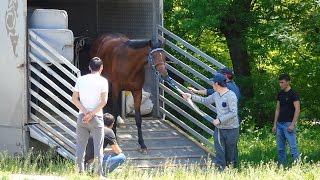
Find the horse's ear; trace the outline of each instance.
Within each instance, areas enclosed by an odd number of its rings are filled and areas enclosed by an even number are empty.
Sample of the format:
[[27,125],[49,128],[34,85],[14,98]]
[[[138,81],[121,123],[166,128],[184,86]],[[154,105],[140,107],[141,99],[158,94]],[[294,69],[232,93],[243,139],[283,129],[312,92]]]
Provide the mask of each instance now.
[[149,47],[153,48],[151,47],[153,47],[153,42],[154,41],[150,40],[148,42]]
[[164,47],[164,43],[160,40],[156,40],[154,39],[149,41],[151,41],[151,46],[149,47],[155,48],[159,48]]
[[164,41],[161,41],[159,38],[158,42],[159,40],[160,47],[164,48],[166,38]]

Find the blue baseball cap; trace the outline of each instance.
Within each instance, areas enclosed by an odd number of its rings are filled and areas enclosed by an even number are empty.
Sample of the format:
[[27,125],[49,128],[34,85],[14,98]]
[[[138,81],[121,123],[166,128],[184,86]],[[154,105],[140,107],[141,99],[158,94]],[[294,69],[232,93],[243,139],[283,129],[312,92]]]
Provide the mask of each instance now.
[[222,83],[226,83],[226,78],[223,74],[217,73],[214,78],[209,79],[210,81],[215,82]]

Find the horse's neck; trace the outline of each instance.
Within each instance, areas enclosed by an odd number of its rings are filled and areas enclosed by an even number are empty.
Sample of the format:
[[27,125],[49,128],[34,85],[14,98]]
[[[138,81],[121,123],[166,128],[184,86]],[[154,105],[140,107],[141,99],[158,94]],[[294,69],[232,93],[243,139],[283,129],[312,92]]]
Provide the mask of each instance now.
[[[148,56],[150,49],[149,45],[148,47],[146,47],[139,49],[134,49],[133,48],[132,53],[135,53],[134,57],[135,56],[136,58],[130,60],[136,61],[133,63],[135,63],[137,67],[143,68],[148,62]],[[131,57],[130,55],[129,57]]]

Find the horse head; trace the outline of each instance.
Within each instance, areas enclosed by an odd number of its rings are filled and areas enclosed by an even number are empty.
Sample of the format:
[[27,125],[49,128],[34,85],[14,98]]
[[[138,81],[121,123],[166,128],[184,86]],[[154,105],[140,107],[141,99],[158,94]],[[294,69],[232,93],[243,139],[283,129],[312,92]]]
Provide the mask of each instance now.
[[168,73],[166,67],[166,58],[163,46],[163,43],[160,41],[151,41],[150,39],[150,45],[151,49],[148,56],[148,60],[149,62],[152,66],[153,70],[155,70],[157,76],[160,74],[162,78],[162,79],[167,80],[168,76]]

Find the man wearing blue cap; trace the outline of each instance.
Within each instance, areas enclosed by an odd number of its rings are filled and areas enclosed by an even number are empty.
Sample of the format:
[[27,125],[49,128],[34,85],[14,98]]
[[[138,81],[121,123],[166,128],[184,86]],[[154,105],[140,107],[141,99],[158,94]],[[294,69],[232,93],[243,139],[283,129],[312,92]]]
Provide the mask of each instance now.
[[[237,86],[233,80],[233,71],[230,69],[226,67],[219,70],[218,73],[225,75],[225,76],[227,80],[226,84],[229,90],[233,91],[236,95],[238,100],[238,102],[241,96],[239,87]],[[208,96],[214,93],[214,89],[206,89],[198,90],[192,87],[188,87],[188,89],[192,92],[197,94],[206,95]]]
[[[239,104],[239,100],[241,96],[239,87],[236,84],[233,80],[233,71],[229,68],[226,67],[221,69],[217,72],[224,75],[226,79],[226,84],[228,89],[232,91],[236,94],[238,102]],[[188,87],[188,89],[192,92],[197,94],[206,95],[208,96],[214,93],[214,89],[207,89],[197,90],[192,87]],[[236,157],[235,164],[237,164],[238,158],[238,151],[236,151],[235,154]],[[238,118],[239,120],[240,122],[240,118]]]
[[217,112],[216,120],[215,118],[212,123],[215,125],[214,136],[214,145],[216,153],[214,162],[217,167],[223,169],[227,166],[231,165],[231,166],[235,165],[236,157],[237,145],[239,137],[239,127],[237,98],[235,93],[227,88],[226,81],[227,81],[225,76],[219,73],[217,73],[213,79],[213,88],[215,92],[211,95],[207,97],[203,97],[196,95],[192,95],[188,93],[181,94],[185,100],[191,97],[192,101],[204,104],[210,104],[215,103]]

